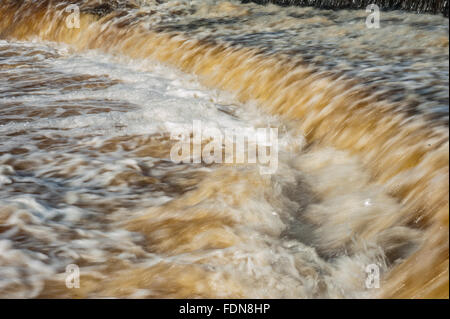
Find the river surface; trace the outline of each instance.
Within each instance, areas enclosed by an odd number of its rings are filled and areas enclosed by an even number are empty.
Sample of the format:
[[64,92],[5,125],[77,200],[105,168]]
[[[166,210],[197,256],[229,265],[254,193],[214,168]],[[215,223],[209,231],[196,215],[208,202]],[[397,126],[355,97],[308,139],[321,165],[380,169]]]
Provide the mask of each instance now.
[[[448,136],[449,76],[448,19],[438,15],[381,11],[379,29],[367,28],[365,10],[332,10],[220,1],[71,1],[79,5],[81,16],[80,28],[67,28],[66,1],[0,1],[0,298],[363,298],[437,296],[448,295]],[[271,172],[263,173],[267,165],[234,159],[229,163],[194,159],[176,162],[171,153],[178,142],[176,131],[194,137],[196,122],[205,131],[255,132],[259,129],[277,129],[276,149],[271,148]],[[67,287],[67,265],[77,265],[80,275],[79,288]],[[212,140],[206,135],[198,141],[202,147]],[[380,283],[373,282],[374,270]]]

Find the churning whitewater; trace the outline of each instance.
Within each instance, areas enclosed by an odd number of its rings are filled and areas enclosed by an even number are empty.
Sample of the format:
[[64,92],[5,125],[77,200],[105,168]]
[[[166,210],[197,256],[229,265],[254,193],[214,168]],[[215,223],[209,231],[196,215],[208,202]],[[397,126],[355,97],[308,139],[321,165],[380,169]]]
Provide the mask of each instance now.
[[[366,28],[366,10],[326,10],[308,7],[265,5],[235,1],[100,1],[0,0],[0,297],[7,298],[398,298],[448,297],[448,195],[449,191],[448,130],[449,78],[448,19],[440,15],[382,11],[379,29]],[[272,129],[277,134],[254,147],[257,155],[252,162],[250,136],[240,146],[238,135]],[[67,286],[67,269],[75,265],[80,276],[75,289]],[[189,153],[174,162],[176,145]],[[213,144],[215,161],[205,160],[205,153]],[[229,142],[222,132],[238,132]],[[239,162],[238,149],[249,151]],[[231,161],[225,160],[231,144]],[[195,157],[196,144],[203,153]],[[198,138],[196,123],[202,123]]]

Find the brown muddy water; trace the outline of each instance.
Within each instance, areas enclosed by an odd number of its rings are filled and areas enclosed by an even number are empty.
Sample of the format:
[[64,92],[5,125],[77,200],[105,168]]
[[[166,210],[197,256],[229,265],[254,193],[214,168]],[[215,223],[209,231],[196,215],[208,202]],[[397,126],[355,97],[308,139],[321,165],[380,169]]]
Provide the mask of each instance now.
[[[448,137],[449,73],[448,20],[440,15],[416,14],[397,11],[381,12],[380,29],[368,29],[365,23],[368,14],[363,10],[324,10],[304,7],[246,4],[235,1],[0,1],[0,297],[9,298],[387,298],[448,297],[448,206],[449,150]],[[171,155],[174,128],[192,134],[192,122],[200,120],[204,128],[244,130],[269,127],[278,129],[277,169],[271,174],[261,174],[260,166],[250,163],[173,162]],[[66,288],[66,266],[74,264],[80,268],[80,288]],[[66,6],[76,4],[80,10],[80,28],[68,28]],[[379,288],[367,283],[373,266],[380,272]]]

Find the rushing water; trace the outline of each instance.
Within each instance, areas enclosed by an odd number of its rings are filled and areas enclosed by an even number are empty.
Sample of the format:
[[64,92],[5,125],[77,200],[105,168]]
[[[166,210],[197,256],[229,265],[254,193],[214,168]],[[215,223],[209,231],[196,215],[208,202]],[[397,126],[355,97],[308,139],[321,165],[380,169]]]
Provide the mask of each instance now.
[[378,5],[384,9],[382,10],[405,10],[420,13],[441,13],[446,16],[448,15],[449,4],[447,0],[435,0],[431,1],[425,0],[241,0],[245,3],[252,2],[262,4],[275,3],[284,6],[311,6],[328,9],[363,9],[372,4]]
[[[69,1],[81,5],[81,28],[66,28],[66,1],[1,1],[0,12],[0,297],[161,297],[340,298],[381,297],[448,297],[448,19],[438,15],[419,15],[397,11],[382,12],[380,29],[365,28],[366,11],[338,11],[220,1]],[[219,129],[278,128],[278,160],[276,172],[265,176],[256,164],[176,163],[171,160],[173,129],[191,130],[193,121],[201,121],[203,127]],[[67,289],[65,279],[68,264],[80,266],[80,289]],[[368,288],[366,266],[378,266],[381,278],[380,289]]]

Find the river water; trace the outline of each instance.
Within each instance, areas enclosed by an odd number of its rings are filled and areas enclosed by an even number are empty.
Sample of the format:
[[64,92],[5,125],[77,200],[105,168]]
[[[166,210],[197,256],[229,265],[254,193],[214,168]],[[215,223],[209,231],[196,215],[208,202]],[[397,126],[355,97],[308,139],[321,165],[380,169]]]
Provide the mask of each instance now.
[[[1,1],[0,12],[0,297],[13,298],[85,298],[102,297],[135,298],[317,298],[448,297],[448,19],[438,15],[381,11],[380,29],[367,29],[365,10],[324,10],[305,7],[284,7],[221,1],[70,1],[80,8],[80,28],[67,27],[66,1]],[[277,128],[276,170],[262,175],[261,166],[251,163],[174,162],[170,152],[178,141],[172,133],[175,129],[194,135],[195,122],[215,131]],[[75,264],[80,270],[80,289],[66,287],[66,266]],[[369,280],[374,266],[380,277],[379,287]]]

